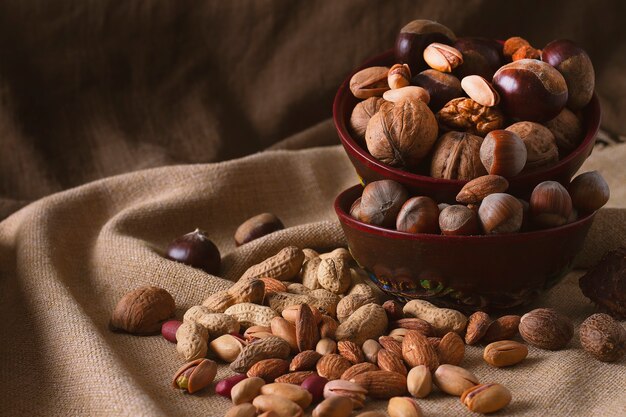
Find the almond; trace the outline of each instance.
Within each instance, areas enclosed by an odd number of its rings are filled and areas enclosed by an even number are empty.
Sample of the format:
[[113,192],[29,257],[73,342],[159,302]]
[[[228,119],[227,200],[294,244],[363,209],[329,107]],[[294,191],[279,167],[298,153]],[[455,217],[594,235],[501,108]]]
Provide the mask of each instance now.
[[322,356],[322,355],[314,350],[306,350],[296,355],[291,361],[289,368],[290,371],[307,371],[315,369],[316,364]]
[[436,350],[437,350],[441,342],[442,338],[440,337],[428,337],[427,339],[431,346]]
[[289,362],[282,359],[267,359],[259,361],[248,370],[247,375],[249,377],[257,377],[261,378],[267,382],[272,382],[280,376],[288,372],[289,366]]
[[358,345],[353,342],[343,340],[345,341],[339,341],[337,345],[339,353],[340,354],[353,364],[364,362],[364,355],[362,349]]
[[322,315],[319,325],[320,338],[328,338],[335,339],[336,335],[336,331],[339,324],[336,320],[331,317],[326,315]]
[[268,277],[263,277],[259,279],[259,280],[264,282],[265,286],[265,298],[269,294],[281,292],[287,292],[287,288],[284,283],[276,279]]
[[389,322],[394,322],[392,321],[403,319],[404,317],[403,309],[403,305],[399,302],[395,300],[387,300],[382,305],[386,312]]
[[402,342],[399,341],[389,336],[380,336],[378,341],[382,347],[392,353],[401,358],[402,356]]
[[411,368],[419,365],[426,365],[433,373],[439,365],[438,355],[425,336],[421,333],[414,330],[407,331],[407,333],[403,341],[402,348],[402,353],[404,359]]
[[[281,313],[282,317],[291,323],[295,324],[297,315],[299,309],[301,304],[295,304],[287,306],[283,309]],[[311,308],[312,315],[314,315],[316,324],[319,324],[322,318],[322,313],[316,308]]]
[[406,377],[400,374],[393,372],[380,370],[378,371],[371,371],[359,374],[352,378],[350,381],[355,383],[367,390],[369,397],[380,399],[388,399],[397,396],[404,395],[407,391],[407,384]]
[[504,177],[496,175],[485,175],[476,178],[466,183],[456,197],[457,201],[464,204],[476,204],[481,202],[487,195],[495,193],[503,193],[508,187],[508,181]]
[[422,319],[416,318],[403,318],[390,323],[390,328],[393,329],[398,328],[402,328],[412,330],[416,330],[420,332],[426,336],[430,336],[434,335],[434,331],[430,323]]
[[296,318],[296,338],[297,346],[299,351],[311,350],[314,349],[319,339],[319,332],[317,326],[317,322],[310,308],[307,304],[303,304],[298,307]]
[[381,370],[389,371],[398,373],[407,376],[407,371],[406,367],[404,364],[402,359],[389,351],[385,349],[381,349],[378,353],[378,365]]
[[499,318],[491,323],[481,341],[485,343],[489,343],[502,340],[508,340],[513,338],[518,333],[518,329],[520,322],[520,316],[516,315],[507,315]]
[[465,345],[463,339],[455,332],[448,332],[441,340],[436,350],[438,354],[440,364],[446,364],[459,365],[464,358],[465,350]]
[[352,365],[347,359],[342,356],[338,354],[326,354],[317,362],[316,367],[317,372],[320,376],[325,378],[331,380],[339,379],[343,373]]
[[468,320],[468,325],[466,330],[465,341],[466,344],[471,345],[478,343],[479,340],[483,338],[492,321],[487,313],[481,311],[477,311],[470,316]]
[[359,363],[354,365],[349,368],[341,375],[341,379],[350,381],[355,376],[362,373],[372,371],[379,370],[378,366],[368,362]]
[[317,375],[315,371],[298,371],[296,372],[292,372],[281,376],[275,379],[275,382],[282,383],[288,383],[290,384],[301,385],[304,380],[313,375]]

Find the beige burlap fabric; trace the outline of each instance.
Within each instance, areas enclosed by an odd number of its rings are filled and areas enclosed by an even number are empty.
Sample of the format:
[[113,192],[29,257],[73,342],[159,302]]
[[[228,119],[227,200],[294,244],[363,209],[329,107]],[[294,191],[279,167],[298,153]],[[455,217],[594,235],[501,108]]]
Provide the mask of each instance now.
[[[209,231],[223,253],[225,279],[235,279],[248,267],[289,244],[324,249],[346,244],[332,208],[333,198],[342,190],[358,181],[348,161],[339,146],[298,151],[277,150],[219,164],[166,167],[118,176],[47,197],[20,210],[0,224],[0,314],[3,319],[0,349],[1,415],[121,416],[223,416],[230,403],[209,389],[195,396],[186,395],[170,387],[170,378],[181,363],[174,346],[160,336],[140,337],[109,332],[107,325],[110,313],[121,295],[141,285],[153,284],[167,289],[176,298],[178,316],[216,290],[226,288],[230,282],[164,259],[161,255],[169,240],[198,226]],[[576,338],[567,349],[554,353],[531,348],[527,361],[511,369],[492,369],[482,361],[480,348],[469,347],[463,365],[473,370],[481,381],[497,381],[511,388],[514,400],[500,415],[530,416],[565,415],[625,416],[626,412],[626,363],[602,364],[583,353]],[[625,243],[625,210],[614,209],[600,211],[583,257],[585,263],[593,262],[603,250]],[[575,273],[533,305],[553,306],[579,323],[595,309],[579,292]],[[232,238],[233,231],[242,220],[261,211],[272,211],[282,218],[288,229],[235,249]],[[436,393],[420,402],[427,416],[471,415],[455,398]],[[622,165],[603,169],[607,176],[624,179]],[[218,379],[230,374],[227,366],[219,366]],[[385,407],[383,402],[369,402],[367,409]],[[607,155],[597,149],[589,163]],[[626,147],[615,147],[610,152],[626,154]],[[615,207],[625,207],[624,200],[610,202]]]

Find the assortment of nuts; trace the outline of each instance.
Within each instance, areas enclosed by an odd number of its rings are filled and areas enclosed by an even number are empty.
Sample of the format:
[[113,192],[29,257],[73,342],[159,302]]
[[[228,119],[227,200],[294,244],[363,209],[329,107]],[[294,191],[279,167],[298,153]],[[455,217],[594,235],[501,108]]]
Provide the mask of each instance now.
[[[574,179],[567,189],[556,181],[544,181],[535,187],[528,202],[506,193],[508,182],[504,176],[493,174],[480,176],[468,182],[456,197],[458,205],[439,204],[431,198],[424,196],[410,197],[408,191],[400,184],[392,180],[382,180],[369,183],[364,187],[362,195],[351,206],[350,215],[357,220],[368,224],[410,233],[423,233],[451,235],[468,235],[510,233],[528,231],[560,226],[575,221],[579,214],[591,213],[604,205],[609,200],[609,189],[605,181],[597,171],[582,173]],[[488,152],[494,166],[502,159],[498,152]],[[488,142],[491,132],[483,143],[483,149]],[[506,167],[513,166],[510,160]]]
[[[353,134],[373,157],[390,166],[422,174],[425,159],[431,157],[429,176],[447,179],[470,180],[486,173],[502,175],[508,178],[549,167],[580,144],[584,135],[578,112],[588,104],[593,95],[595,76],[593,66],[586,52],[571,41],[559,40],[551,42],[542,50],[536,49],[523,38],[513,37],[501,42],[480,38],[457,38],[449,28],[428,20],[415,20],[406,25],[399,33],[395,47],[396,64],[390,67],[380,66],[366,68],[354,74],[349,86],[354,96],[364,100],[354,108],[349,124]],[[485,161],[479,153],[482,143],[504,136],[507,158],[497,163],[501,168],[492,169],[492,160]],[[471,162],[483,160],[484,166]]]

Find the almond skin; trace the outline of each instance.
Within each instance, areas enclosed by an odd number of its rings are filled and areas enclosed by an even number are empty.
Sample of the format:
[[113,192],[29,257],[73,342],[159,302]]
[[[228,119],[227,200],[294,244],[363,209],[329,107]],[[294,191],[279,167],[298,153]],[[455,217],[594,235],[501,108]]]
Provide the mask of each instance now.
[[512,339],[518,333],[518,329],[520,322],[520,316],[514,315],[507,315],[499,318],[490,324],[482,340],[485,343],[491,343],[496,341]]
[[436,349],[439,359],[440,364],[444,364],[459,365],[463,360],[465,352],[465,344],[462,338],[456,332],[448,332],[441,340]]
[[406,376],[408,372],[403,362],[402,358],[397,356],[389,351],[385,349],[381,349],[378,353],[378,365],[382,371],[383,370],[399,373]]
[[359,374],[349,381],[356,383],[367,390],[369,397],[380,399],[388,399],[397,396],[403,396],[407,391],[407,382],[406,377],[398,373],[381,370],[377,371],[371,371]]
[[347,369],[341,376],[341,379],[349,381],[357,375],[366,372],[372,371],[379,370],[379,367],[371,363],[367,362],[356,364]]
[[410,367],[414,367],[420,365],[426,365],[433,373],[439,365],[439,361],[437,353],[424,335],[417,331],[412,330],[407,332],[402,343],[402,350],[403,358]]
[[469,345],[473,345],[477,343],[481,340],[487,331],[492,321],[488,314],[481,311],[477,311],[470,316],[468,320],[468,325],[466,331],[465,339],[465,343]]
[[314,370],[317,363],[322,356],[322,355],[314,350],[306,350],[296,355],[291,361],[289,366],[289,370],[293,372],[298,371],[305,371]]
[[317,322],[310,307],[306,304],[299,305],[296,315],[296,340],[297,346],[300,352],[307,350],[313,350],[319,340],[319,332],[317,326]]
[[331,380],[339,379],[346,370],[352,366],[352,365],[347,359],[342,356],[338,354],[326,354],[317,362],[316,367],[317,372],[320,376],[325,378]]
[[258,362],[251,367],[247,373],[247,377],[257,377],[261,378],[267,382],[273,382],[277,378],[288,372],[289,366],[289,362],[282,359],[266,359]]

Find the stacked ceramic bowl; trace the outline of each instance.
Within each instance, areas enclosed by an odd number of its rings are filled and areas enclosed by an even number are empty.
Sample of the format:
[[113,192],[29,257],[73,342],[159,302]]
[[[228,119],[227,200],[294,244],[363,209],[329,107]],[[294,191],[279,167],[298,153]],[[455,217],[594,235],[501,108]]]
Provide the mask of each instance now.
[[539,51],[519,36],[502,41],[479,38],[457,38],[451,30],[433,21],[417,20],[406,25],[398,36],[395,48],[364,63],[345,79],[336,95],[333,107],[334,122],[344,148],[362,182],[339,194],[334,205],[354,257],[380,288],[401,299],[422,298],[438,304],[466,310],[511,307],[531,301],[534,296],[558,282],[571,267],[593,221],[595,210],[608,201],[608,187],[597,171],[572,179],[593,149],[602,114],[594,90],[594,70],[588,55],[571,41],[555,40]]

